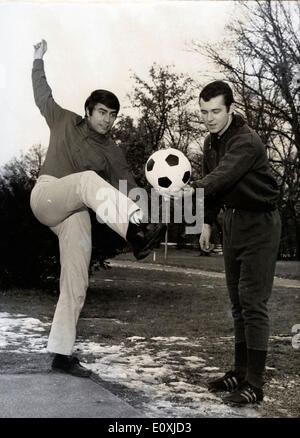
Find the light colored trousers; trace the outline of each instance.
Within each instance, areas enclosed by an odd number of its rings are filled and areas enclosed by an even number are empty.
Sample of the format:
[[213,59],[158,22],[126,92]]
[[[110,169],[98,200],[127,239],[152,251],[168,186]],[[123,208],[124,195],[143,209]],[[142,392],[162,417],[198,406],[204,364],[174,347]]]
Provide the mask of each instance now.
[[30,205],[34,214],[39,221],[50,228],[58,237],[59,241],[61,271],[60,278],[60,294],[54,316],[48,341],[48,351],[65,355],[71,355],[76,337],[76,329],[78,318],[84,303],[89,281],[88,276],[89,265],[91,256],[91,223],[88,208],[92,209],[103,222],[125,239],[128,227],[129,216],[139,209],[138,205],[115,188],[93,171],[87,171],[68,175],[59,179],[52,176],[44,175],[40,176],[31,193]]

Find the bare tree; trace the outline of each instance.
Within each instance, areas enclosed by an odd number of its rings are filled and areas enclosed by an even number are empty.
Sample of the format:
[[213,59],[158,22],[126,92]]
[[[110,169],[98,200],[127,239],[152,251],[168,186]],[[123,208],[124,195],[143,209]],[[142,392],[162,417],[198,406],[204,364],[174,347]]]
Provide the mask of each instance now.
[[300,85],[296,70],[300,63],[300,3],[296,2],[263,0],[252,2],[238,2],[237,11],[241,18],[233,20],[227,28],[228,38],[224,43],[218,46],[193,42],[192,49],[206,56],[215,63],[226,80],[230,81],[238,98],[236,105],[245,115],[249,124],[258,132],[267,146],[272,167],[277,176],[280,188],[281,198],[280,206],[283,216],[287,208],[294,220],[296,239],[297,257],[300,258],[300,123],[299,105]]
[[195,140],[199,135],[199,130],[198,117],[195,113],[192,104],[196,96],[194,82],[190,77],[172,72],[170,66],[159,66],[155,64],[149,69],[150,81],[148,82],[135,75],[132,76],[136,83],[130,98],[133,107],[138,109],[141,115],[138,122],[143,125],[152,146],[152,151],[165,147],[173,147],[187,153],[188,148]]

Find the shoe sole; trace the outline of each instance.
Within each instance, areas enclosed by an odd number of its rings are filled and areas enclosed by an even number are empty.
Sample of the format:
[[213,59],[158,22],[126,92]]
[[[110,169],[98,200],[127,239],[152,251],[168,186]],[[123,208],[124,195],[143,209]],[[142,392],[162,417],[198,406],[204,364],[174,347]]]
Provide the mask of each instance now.
[[140,260],[148,256],[152,250],[154,246],[158,243],[166,232],[167,228],[167,227],[165,224],[164,226],[157,230],[157,231],[153,236],[151,239],[139,253],[135,254],[134,254],[137,260]]
[[208,391],[214,393],[224,392],[225,393],[231,393],[233,392],[238,388],[236,387],[232,389],[231,389],[223,388],[225,389],[216,388],[212,388],[208,386]]
[[247,402],[243,403],[231,401],[229,401],[222,399],[223,403],[229,406],[236,407],[242,407],[259,405],[263,400],[252,402]]
[[60,373],[63,374],[68,374],[76,377],[87,378],[91,377],[92,373],[93,372],[87,372],[87,374],[83,375],[78,375],[78,374],[67,371],[60,368],[57,368],[53,367],[50,369],[54,372]]
[[260,404],[263,400],[263,398],[259,400],[249,402],[245,401],[246,402],[240,402],[226,399],[226,396],[224,396],[223,398],[222,396],[222,401],[226,404],[237,407],[238,406],[242,407],[245,406],[250,406]]

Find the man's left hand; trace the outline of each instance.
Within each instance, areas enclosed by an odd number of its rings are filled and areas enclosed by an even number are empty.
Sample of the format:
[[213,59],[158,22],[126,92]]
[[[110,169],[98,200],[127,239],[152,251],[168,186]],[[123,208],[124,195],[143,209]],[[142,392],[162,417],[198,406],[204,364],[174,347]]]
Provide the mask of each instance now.
[[170,201],[172,199],[176,200],[179,199],[183,198],[186,196],[192,196],[194,192],[194,188],[188,185],[183,188],[179,190],[171,190],[159,188],[155,188],[155,191],[160,195],[166,200]]

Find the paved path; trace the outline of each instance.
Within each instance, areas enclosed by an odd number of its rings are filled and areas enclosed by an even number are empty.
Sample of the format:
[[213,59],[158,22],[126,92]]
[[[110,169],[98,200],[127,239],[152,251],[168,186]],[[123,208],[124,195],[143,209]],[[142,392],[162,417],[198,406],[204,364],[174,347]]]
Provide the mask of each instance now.
[[[164,265],[138,262],[126,260],[115,260],[113,259],[109,261],[111,267],[117,267],[133,269],[154,270],[169,272],[180,273],[184,273],[189,275],[202,276],[225,279],[225,274],[220,272],[206,271],[198,269],[192,268],[181,268],[177,266]],[[274,277],[274,287],[300,288],[300,281],[296,280],[286,279],[278,277]]]
[[120,399],[104,388],[100,385],[89,379],[76,377],[58,373],[49,373],[47,374],[36,374],[0,375],[0,418],[139,418],[146,417],[124,401]]

